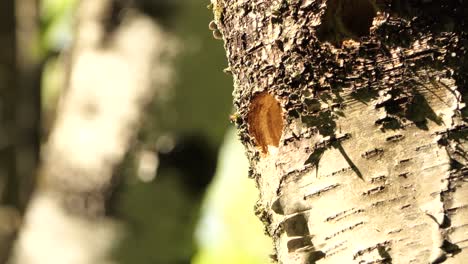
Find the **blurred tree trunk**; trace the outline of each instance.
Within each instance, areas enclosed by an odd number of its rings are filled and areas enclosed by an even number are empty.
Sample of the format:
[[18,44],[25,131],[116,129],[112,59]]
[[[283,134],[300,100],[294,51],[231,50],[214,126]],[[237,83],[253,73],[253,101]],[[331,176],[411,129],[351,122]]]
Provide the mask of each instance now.
[[23,227],[11,262],[24,264],[31,263],[111,263],[108,255],[111,248],[116,243],[116,223],[107,217],[107,203],[114,187],[115,172],[129,148],[139,128],[144,109],[151,100],[156,91],[165,89],[169,81],[171,56],[174,45],[172,37],[148,17],[136,9],[122,10],[122,1],[104,1],[82,0],[77,11],[77,26],[73,49],[71,55],[71,65],[65,93],[59,106],[57,118],[45,148],[40,169],[37,189],[28,208]]
[[256,180],[261,196],[255,209],[274,241],[276,250],[273,258],[282,263],[463,263],[468,259],[468,206],[467,113],[466,106],[468,70],[467,4],[462,1],[391,1],[349,0],[233,1],[213,0],[215,22],[210,25],[216,37],[223,37],[235,86],[234,103],[239,111],[234,117],[251,163],[251,176]]
[[19,213],[16,206],[18,205],[18,180],[16,176],[15,159],[15,142],[14,137],[16,133],[15,110],[15,103],[17,96],[17,82],[16,77],[17,73],[16,64],[16,32],[15,9],[15,1],[11,0],[7,0],[0,3],[0,96],[0,140],[1,144],[0,151],[0,263],[4,263],[15,235],[19,219]]
[[18,205],[21,211],[24,212],[34,188],[37,165],[39,160],[39,155],[41,123],[41,81],[42,65],[38,50],[39,42],[39,0],[16,0],[16,18],[17,24],[16,28],[17,50],[17,77],[16,124],[16,136],[17,138],[15,151],[16,157],[16,174],[19,182]]
[[0,15],[1,19],[0,32],[1,45],[0,54],[1,125],[1,139],[2,145],[1,149],[0,202],[0,263],[4,263],[8,257],[10,249],[20,223],[20,214],[24,211],[33,187],[39,152],[40,104],[40,68],[38,62],[38,58],[34,53],[34,47],[37,43],[38,17],[38,3],[34,0],[17,0],[15,1],[3,1],[0,5]]

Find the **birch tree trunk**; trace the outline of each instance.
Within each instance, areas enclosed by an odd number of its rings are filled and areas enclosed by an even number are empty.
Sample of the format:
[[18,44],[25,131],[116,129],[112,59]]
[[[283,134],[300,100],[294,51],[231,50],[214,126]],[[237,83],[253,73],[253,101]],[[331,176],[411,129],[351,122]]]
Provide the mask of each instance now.
[[274,241],[275,253],[271,257],[281,263],[464,263],[468,258],[468,206],[467,111],[465,105],[467,97],[468,36],[467,25],[468,4],[464,1],[332,0],[230,0],[212,0],[215,21],[210,24],[214,37],[223,37],[231,72],[234,77],[234,103],[238,110],[234,116],[240,138],[245,145],[251,166],[251,177],[255,179],[261,195],[255,210]]

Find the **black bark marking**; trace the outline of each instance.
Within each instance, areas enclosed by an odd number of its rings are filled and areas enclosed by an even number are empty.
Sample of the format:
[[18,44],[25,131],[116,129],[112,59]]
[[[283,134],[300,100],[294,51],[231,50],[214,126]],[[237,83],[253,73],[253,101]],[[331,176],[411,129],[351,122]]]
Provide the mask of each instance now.
[[352,225],[342,229],[339,231],[330,235],[330,236],[325,237],[325,240],[329,240],[333,238],[334,237],[338,236],[338,235],[352,230],[358,227],[359,226],[363,225],[366,222],[361,221],[361,222],[356,223]]
[[336,183],[320,189],[312,193],[308,194],[304,196],[304,200],[306,200],[310,199],[315,198],[322,195],[324,193],[332,190],[337,188],[341,186],[340,184]]
[[289,218],[288,218],[282,222],[283,229],[289,237],[296,236],[303,236],[308,235],[310,234],[307,221],[308,217],[308,215],[304,214],[298,214]]
[[398,134],[397,135],[391,136],[386,138],[386,141],[389,142],[396,142],[404,139],[405,138],[404,135]]
[[347,218],[351,216],[363,213],[366,210],[362,209],[353,209],[346,210],[329,217],[327,217],[325,221],[328,222],[332,221],[337,222]]
[[283,208],[282,203],[281,205],[281,200],[279,197],[278,199],[274,201],[271,207],[271,208],[276,214],[283,215],[285,214]]
[[288,252],[290,252],[290,253],[303,248],[312,246],[311,238],[307,236],[303,237],[297,238],[292,239],[287,242]]
[[387,176],[383,175],[379,175],[379,176],[372,177],[371,179],[371,183],[385,182],[387,180]]
[[363,196],[365,196],[377,194],[383,192],[385,190],[385,186],[378,186],[373,188],[372,188],[368,190],[367,191],[362,193]]
[[322,251],[313,251],[309,253],[308,263],[313,264],[317,262],[319,260],[325,257],[326,254]]
[[271,207],[272,210],[276,213],[280,215],[290,215],[298,213],[302,213],[312,209],[312,203],[309,202],[304,199],[299,200],[282,196],[281,196],[276,200],[274,201]]
[[362,157],[366,159],[370,159],[374,157],[379,156],[383,154],[384,150],[380,148],[376,148],[371,150],[364,152],[366,153],[361,154]]
[[461,252],[461,248],[458,246],[452,243],[447,240],[444,240],[442,245],[441,248],[442,249],[447,253],[455,255]]
[[407,177],[412,173],[408,172],[406,172],[399,174],[398,177],[401,177],[407,179],[405,178],[409,178]]
[[385,205],[389,203],[393,203],[400,202],[402,200],[407,198],[407,196],[400,196],[387,200],[383,200],[375,202],[370,205],[371,209],[373,207],[377,207]]
[[399,164],[403,164],[407,163],[411,161],[411,158],[407,158],[409,159],[405,159],[399,160]]
[[[359,263],[381,263],[390,264],[392,263],[392,259],[389,253],[389,248],[390,242],[388,241],[384,241],[386,242],[376,244],[375,246],[370,247],[363,250],[361,250],[354,254],[353,259],[355,260],[359,258],[360,259]],[[376,250],[381,258],[379,259],[375,259],[375,257],[371,256],[371,260],[365,260],[366,256]]]

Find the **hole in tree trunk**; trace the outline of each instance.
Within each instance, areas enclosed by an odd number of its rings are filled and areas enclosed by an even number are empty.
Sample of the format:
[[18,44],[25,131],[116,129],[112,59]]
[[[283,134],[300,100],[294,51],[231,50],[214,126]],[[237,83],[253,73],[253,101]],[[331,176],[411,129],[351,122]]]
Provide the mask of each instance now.
[[251,103],[248,116],[249,132],[255,139],[257,145],[262,151],[265,154],[269,152],[269,146],[278,148],[283,128],[282,110],[278,101],[271,95],[265,92],[262,92],[254,97]]
[[320,41],[328,41],[336,45],[341,44],[344,40],[351,39],[358,41],[360,37],[369,35],[373,20],[377,13],[377,8],[375,0],[327,0],[327,8],[325,13],[322,18],[322,22],[317,32],[317,36]]

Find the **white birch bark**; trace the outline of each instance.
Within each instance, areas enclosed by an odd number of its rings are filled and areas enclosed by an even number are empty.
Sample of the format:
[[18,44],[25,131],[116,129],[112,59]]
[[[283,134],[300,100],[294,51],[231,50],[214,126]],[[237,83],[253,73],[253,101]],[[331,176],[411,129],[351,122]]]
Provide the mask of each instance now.
[[272,258],[280,263],[465,263],[468,258],[468,206],[467,163],[466,60],[467,39],[465,14],[466,4],[460,2],[442,3],[438,1],[415,2],[351,0],[269,1],[218,0],[212,2],[215,20],[211,25],[215,36],[223,38],[231,71],[234,77],[234,103],[237,108],[236,119],[240,138],[246,147],[252,175],[261,194],[255,210],[264,223],[268,234],[273,238],[276,250]]

